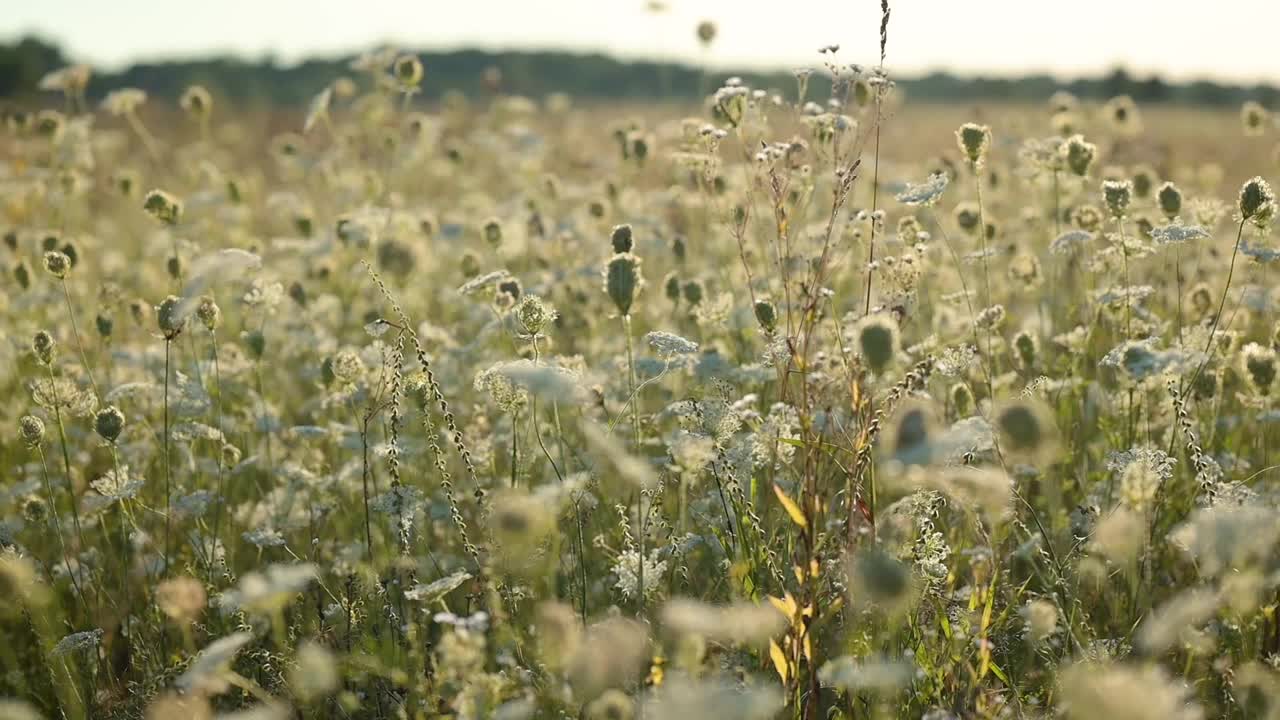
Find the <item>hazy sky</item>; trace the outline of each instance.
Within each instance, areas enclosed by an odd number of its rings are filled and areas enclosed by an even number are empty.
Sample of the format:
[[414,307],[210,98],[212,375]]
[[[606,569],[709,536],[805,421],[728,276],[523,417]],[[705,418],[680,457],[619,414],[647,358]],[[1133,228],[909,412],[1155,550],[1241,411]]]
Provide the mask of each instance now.
[[[223,50],[258,57],[270,51],[286,62],[312,55],[345,52],[384,42],[418,48],[559,48],[608,51],[623,57],[698,59],[702,56],[693,28],[702,18],[716,20],[721,32],[708,56],[713,63],[741,67],[787,67],[817,64],[819,45],[840,43],[843,62],[872,62],[878,40],[879,0],[665,0],[668,9],[659,15],[646,11],[646,0],[172,0],[163,2],[140,0],[5,0],[0,17],[0,37],[10,38],[31,30],[61,43],[75,58],[114,68],[134,60],[192,56]],[[889,68],[900,73],[942,68],[962,72],[1018,73],[1031,70],[1067,75],[1099,72],[1121,63],[1138,72],[1157,71],[1174,78],[1198,77],[1280,83],[1280,55],[1273,50],[1280,31],[1280,0],[895,0],[890,28]]]

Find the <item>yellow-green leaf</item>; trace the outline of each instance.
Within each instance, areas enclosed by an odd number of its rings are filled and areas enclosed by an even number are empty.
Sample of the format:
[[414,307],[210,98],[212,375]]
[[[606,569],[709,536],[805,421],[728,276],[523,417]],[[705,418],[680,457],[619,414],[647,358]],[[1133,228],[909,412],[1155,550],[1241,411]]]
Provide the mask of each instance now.
[[788,514],[795,523],[802,528],[807,528],[807,521],[799,506],[791,499],[787,496],[780,486],[775,483],[773,487],[776,495]]
[[776,671],[779,675],[784,685],[788,682],[788,662],[783,651],[776,641],[770,639],[770,646],[769,648],[770,656]]

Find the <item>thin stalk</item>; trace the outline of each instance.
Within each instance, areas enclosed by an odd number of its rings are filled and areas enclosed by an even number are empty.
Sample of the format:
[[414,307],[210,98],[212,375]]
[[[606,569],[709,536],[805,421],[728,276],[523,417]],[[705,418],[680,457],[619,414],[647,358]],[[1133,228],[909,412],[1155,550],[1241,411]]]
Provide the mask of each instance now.
[[95,380],[79,333],[74,310],[66,281],[62,278],[61,283],[70,321],[80,358],[96,397],[101,398],[97,385]]

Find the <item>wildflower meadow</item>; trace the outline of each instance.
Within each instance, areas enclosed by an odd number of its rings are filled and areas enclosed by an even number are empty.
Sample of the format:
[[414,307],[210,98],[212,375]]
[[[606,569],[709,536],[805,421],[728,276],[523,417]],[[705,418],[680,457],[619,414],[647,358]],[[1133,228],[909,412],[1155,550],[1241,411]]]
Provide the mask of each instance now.
[[[1280,718],[1280,407],[1276,218],[1277,122],[1255,101],[1233,111],[1141,106],[1123,95],[1101,103],[1059,92],[1037,104],[912,103],[885,64],[890,12],[885,2],[878,47],[822,47],[789,87],[767,88],[708,72],[703,103],[599,104],[568,97],[425,95],[433,72],[410,53],[371,51],[298,109],[242,109],[195,85],[174,103],[125,86],[90,100],[88,67],[72,65],[43,78],[41,104],[7,110],[0,150],[0,720],[643,719]],[[711,47],[718,28],[708,21],[695,34]]]

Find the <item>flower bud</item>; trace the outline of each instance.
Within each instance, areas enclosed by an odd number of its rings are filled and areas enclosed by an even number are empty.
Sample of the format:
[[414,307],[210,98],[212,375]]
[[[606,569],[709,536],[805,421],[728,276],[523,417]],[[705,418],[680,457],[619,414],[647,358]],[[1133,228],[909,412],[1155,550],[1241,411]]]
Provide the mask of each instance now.
[[641,270],[641,258],[629,253],[620,253],[614,255],[607,263],[604,275],[604,288],[622,315],[629,315],[636,295],[643,288],[644,282]]
[[968,160],[970,164],[976,167],[981,165],[984,161],[991,141],[991,132],[989,127],[972,123],[965,123],[956,132],[957,145]]
[[1103,199],[1109,211],[1113,218],[1120,218],[1124,217],[1132,199],[1133,189],[1132,183],[1127,180],[1108,180],[1103,182]]
[[171,295],[166,298],[156,308],[156,318],[159,329],[167,340],[171,340],[183,330],[187,318],[181,314],[181,299]]
[[615,227],[612,232],[611,237],[612,248],[615,253],[627,253],[631,252],[633,245],[633,236],[632,227],[626,223]]
[[41,419],[32,415],[23,415],[19,421],[19,433],[21,438],[26,445],[33,448],[37,446],[42,442],[45,431],[45,425]]
[[209,331],[215,331],[221,322],[221,312],[220,308],[212,297],[208,296],[203,296],[196,307],[196,316]]
[[405,55],[396,59],[393,68],[394,75],[400,87],[407,90],[417,88],[424,75],[423,65],[417,56]]
[[60,279],[64,279],[71,269],[71,259],[65,254],[58,251],[49,251],[44,254],[43,259],[46,271],[56,278]]
[[1159,188],[1156,194],[1158,203],[1166,218],[1172,220],[1178,216],[1181,211],[1183,199],[1180,189],[1173,182],[1165,182]]
[[47,332],[42,330],[37,332],[33,337],[32,344],[32,350],[39,363],[45,366],[51,365],[53,361],[56,343],[51,335]]
[[125,426],[125,416],[116,406],[108,406],[98,411],[95,417],[94,427],[97,434],[109,443],[115,443]]
[[1087,175],[1090,168],[1096,157],[1097,151],[1097,146],[1084,140],[1084,136],[1076,134],[1070,137],[1063,143],[1061,151],[1068,167],[1075,175],[1083,177]]
[[1276,205],[1275,195],[1268,182],[1260,177],[1254,177],[1246,182],[1242,187],[1238,203],[1241,218],[1249,221],[1259,228],[1264,228],[1268,226],[1275,213]]
[[183,206],[180,200],[165,191],[156,189],[147,193],[144,199],[143,208],[147,213],[157,220],[167,225],[176,225],[182,217]]
[[756,301],[754,308],[755,317],[765,331],[769,333],[775,332],[777,325],[777,316],[776,309],[773,303],[766,299],[761,299]]

